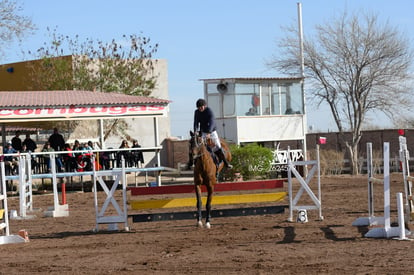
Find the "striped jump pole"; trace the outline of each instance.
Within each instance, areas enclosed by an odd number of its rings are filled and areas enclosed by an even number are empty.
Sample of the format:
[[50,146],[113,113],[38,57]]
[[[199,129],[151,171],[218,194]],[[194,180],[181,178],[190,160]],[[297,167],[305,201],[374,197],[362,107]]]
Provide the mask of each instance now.
[[[252,203],[275,202],[283,200],[287,194],[286,192],[279,192],[277,193],[265,193],[251,194],[237,195],[215,196],[211,204],[214,205]],[[150,209],[167,208],[188,207],[194,207],[196,204],[196,198],[194,197],[188,198],[162,199],[154,200],[138,200],[130,201],[130,205],[131,209],[137,210]],[[207,203],[206,202],[206,197],[202,197],[203,204]]]
[[[184,194],[188,197],[162,199],[130,200],[129,204],[132,210],[136,210],[159,209],[163,210],[159,213],[145,213],[141,214],[135,213],[129,215],[133,222],[146,222],[174,220],[196,219],[197,211],[176,211],[164,212],[167,210],[177,208],[196,207],[196,197],[188,195],[195,192],[194,185],[179,185],[148,187],[133,187],[128,189],[131,191],[131,196],[156,195]],[[255,206],[249,206],[246,204],[263,203],[271,203],[281,201],[287,196],[287,192],[278,192],[270,193],[257,193],[230,195],[218,195],[213,198],[212,205],[231,205],[238,204],[241,206],[228,208],[219,207],[211,211],[211,217],[229,217],[254,215],[277,214],[283,213],[287,205]],[[283,188],[283,180],[276,180],[269,180],[244,182],[224,183],[215,185],[215,192],[241,191]],[[202,197],[204,205],[206,198]],[[203,188],[202,192],[207,192]],[[205,215],[205,210],[202,214]]]

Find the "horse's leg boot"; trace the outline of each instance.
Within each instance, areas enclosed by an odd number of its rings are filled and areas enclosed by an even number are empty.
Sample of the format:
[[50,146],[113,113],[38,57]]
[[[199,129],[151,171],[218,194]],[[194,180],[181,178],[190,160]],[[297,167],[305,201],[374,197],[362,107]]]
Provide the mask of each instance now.
[[221,162],[222,160],[226,168],[229,168],[230,169],[234,167],[229,163],[225,157],[225,156],[224,152],[222,148],[221,148],[215,152],[215,153]]

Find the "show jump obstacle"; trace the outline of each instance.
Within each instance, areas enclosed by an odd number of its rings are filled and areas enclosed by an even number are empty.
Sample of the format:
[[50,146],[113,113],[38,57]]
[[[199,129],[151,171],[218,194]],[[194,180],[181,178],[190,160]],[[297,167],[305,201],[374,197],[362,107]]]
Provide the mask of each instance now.
[[[283,200],[287,196],[286,192],[277,192],[273,193],[263,193],[232,195],[221,195],[213,197],[212,205],[246,204],[249,203],[271,203]],[[169,211],[174,208],[183,207],[196,207],[196,200],[195,195],[193,197],[165,199],[156,199],[144,200],[134,199],[129,202],[132,210],[163,209]],[[213,209],[210,215],[214,218],[219,217],[240,216],[270,214],[284,213],[285,205],[272,205],[267,206],[239,208]],[[215,192],[220,193],[228,191],[233,191],[269,189],[279,188],[283,187],[283,180],[279,180],[256,181],[227,183],[222,183],[215,185]],[[195,194],[194,185],[173,185],[169,186],[149,187],[130,187],[131,195],[137,198],[144,195],[188,194],[191,193]],[[196,219],[196,210],[192,211],[178,211],[163,213],[165,212],[144,214],[129,214],[133,222],[147,222],[156,221],[175,220]],[[202,191],[207,192],[203,186]],[[205,205],[205,199],[203,196],[203,202]],[[205,210],[203,214],[205,217]]]
[[[307,210],[318,210],[319,216],[319,220],[323,220],[322,211],[321,196],[320,173],[319,148],[319,144],[316,151],[317,153],[317,159],[309,161],[292,161],[288,157],[288,182],[289,204],[289,214],[288,221],[293,222],[293,211],[297,209],[298,214],[305,215]],[[299,205],[299,201],[306,190],[313,203],[313,205]],[[292,173],[300,183],[300,188],[294,197],[293,186]],[[317,196],[313,191],[310,186],[311,180],[316,174],[317,180]],[[304,170],[309,169],[307,174],[304,179],[297,169],[298,166],[302,166]],[[306,221],[308,217],[304,217],[304,221]]]
[[27,241],[27,240],[19,235],[10,235],[9,221],[7,201],[6,183],[5,170],[5,166],[4,162],[0,162],[1,166],[1,179],[0,202],[0,228],[1,232],[0,239],[0,245],[2,244],[17,243],[23,243]]
[[[382,238],[400,237],[400,239],[405,239],[405,235],[410,234],[410,232],[404,228],[404,215],[402,210],[399,206],[399,227],[391,227],[390,208],[390,176],[389,157],[390,153],[389,148],[389,143],[385,142],[383,146],[384,158],[383,164],[384,170],[384,175],[383,179],[374,178],[374,171],[372,155],[372,143],[367,143],[367,159],[368,181],[368,217],[362,217],[358,218],[353,222],[352,226],[361,226],[384,225],[383,227],[376,227],[369,230],[365,235],[365,237]],[[384,216],[375,216],[374,209],[374,183],[383,184],[384,192]],[[399,200],[400,195],[397,195]]]
[[407,222],[414,221],[414,206],[412,188],[412,184],[414,177],[410,176],[409,159],[410,159],[409,152],[407,146],[406,138],[400,135],[399,139],[401,168],[403,173],[404,186],[405,196],[405,213],[407,213],[405,218]]
[[[125,169],[125,161],[122,157],[122,164],[121,169],[116,169],[112,171],[105,170],[101,171],[96,171],[95,167],[93,172],[94,190],[94,197],[96,216],[96,223],[95,232],[99,231],[99,224],[107,224],[109,230],[117,230],[117,223],[124,223],[124,231],[129,231],[127,210],[127,206],[126,185],[127,185]],[[97,182],[106,194],[106,198],[102,205],[99,204],[98,195],[98,187]],[[122,197],[121,201],[122,205],[121,207],[115,198],[115,192],[120,184],[122,187]],[[114,182],[110,190],[103,178],[107,176],[111,176],[115,178]],[[106,215],[108,208],[111,204],[117,214],[110,214]]]

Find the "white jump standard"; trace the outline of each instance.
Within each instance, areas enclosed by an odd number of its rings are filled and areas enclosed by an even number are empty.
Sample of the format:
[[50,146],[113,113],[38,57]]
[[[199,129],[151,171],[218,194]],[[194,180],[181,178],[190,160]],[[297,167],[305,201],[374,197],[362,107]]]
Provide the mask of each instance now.
[[0,198],[0,231],[2,235],[0,235],[0,245],[4,244],[17,243],[23,243],[27,241],[27,240],[19,235],[10,235],[9,221],[8,212],[7,198],[6,185],[5,166],[4,162],[0,162],[1,166],[1,175]]
[[[302,213],[303,217],[303,222],[307,221],[307,210],[318,210],[319,216],[319,220],[323,221],[321,199],[320,174],[319,150],[319,146],[317,146],[317,160],[309,161],[296,161],[294,162],[290,160],[290,157],[288,157],[288,182],[289,204],[289,214],[288,221],[293,222],[293,210],[297,210]],[[302,206],[298,205],[299,201],[305,190],[315,205],[304,205]],[[292,173],[299,182],[301,187],[293,198],[292,177]],[[317,197],[314,193],[310,187],[310,182],[315,173],[317,177]],[[306,166],[310,166],[309,171],[305,179],[302,176],[296,169],[297,166],[303,166],[304,170]]]
[[[389,157],[390,153],[389,148],[389,143],[385,142],[383,146],[384,158],[383,156],[384,178],[380,179],[374,177],[374,173],[372,155],[372,143],[367,143],[367,159],[368,181],[368,217],[364,217],[358,218],[353,222],[352,226],[360,226],[383,225],[385,227],[378,227],[370,229],[365,235],[365,237],[380,238],[388,238],[400,236],[401,227],[405,225],[400,223],[398,227],[391,227],[390,208],[390,176]],[[374,183],[383,184],[384,192],[384,216],[375,217],[374,213],[374,191],[373,193]],[[411,233],[407,230],[403,229],[407,235]]]
[[410,159],[409,152],[407,148],[406,138],[400,135],[399,139],[401,168],[402,168],[404,182],[405,200],[405,205],[406,221],[409,222],[414,220],[414,206],[412,188],[412,184],[414,177],[410,175],[409,161]]

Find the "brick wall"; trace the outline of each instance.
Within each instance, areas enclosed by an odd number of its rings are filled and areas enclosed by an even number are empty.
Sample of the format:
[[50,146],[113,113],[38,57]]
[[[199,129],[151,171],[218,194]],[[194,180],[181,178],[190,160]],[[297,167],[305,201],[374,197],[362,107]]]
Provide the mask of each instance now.
[[[384,130],[375,130],[363,131],[361,140],[358,147],[359,156],[366,156],[366,145],[368,142],[372,142],[373,151],[383,151],[383,142],[390,142],[390,158],[399,156],[399,134],[398,129],[386,129]],[[313,133],[307,134],[307,149],[310,150],[315,149],[320,137],[326,137],[327,139],[326,144],[321,145],[320,149],[334,150],[344,152],[346,152],[346,147],[344,142],[339,138],[339,133],[335,132],[328,133]],[[410,152],[414,152],[414,129],[405,129],[405,136],[407,140],[407,147]],[[347,140],[351,140],[351,135],[347,133],[346,138]]]
[[[390,158],[399,157],[399,136],[398,129],[386,129],[384,130],[374,130],[364,131],[363,130],[359,148],[359,156],[364,157],[366,156],[366,142],[372,142],[373,150],[382,152],[384,142],[390,142]],[[185,164],[188,162],[188,140],[180,140],[173,138],[166,138],[163,145],[166,152],[166,161],[165,166],[176,168],[178,167],[178,163]],[[307,134],[307,151],[315,149],[320,136],[328,138],[326,144],[321,145],[321,149],[333,150],[346,152],[346,148],[344,142],[340,140],[339,134],[335,132],[323,133],[311,133]],[[412,156],[414,156],[414,129],[405,129],[405,136],[407,139],[408,150],[410,151]],[[288,145],[292,148],[300,148],[301,145],[297,142],[291,144],[285,143],[281,144],[280,149],[286,149]],[[350,140],[350,134],[348,134],[346,139]]]
[[179,163],[184,164],[188,163],[189,144],[189,140],[180,140],[173,138],[167,138],[164,142],[163,147],[167,150],[166,159],[167,163],[163,165],[168,167],[177,168]]

